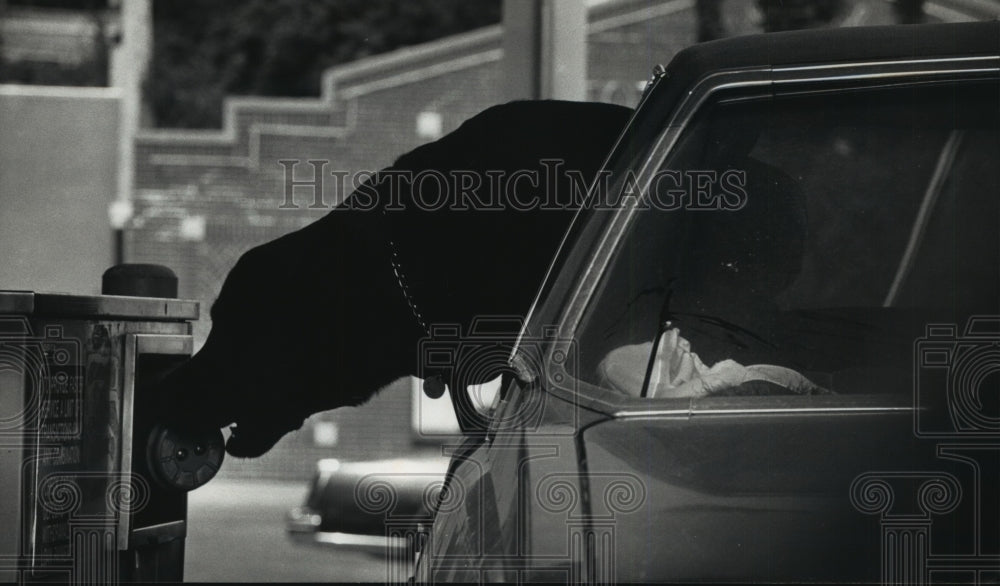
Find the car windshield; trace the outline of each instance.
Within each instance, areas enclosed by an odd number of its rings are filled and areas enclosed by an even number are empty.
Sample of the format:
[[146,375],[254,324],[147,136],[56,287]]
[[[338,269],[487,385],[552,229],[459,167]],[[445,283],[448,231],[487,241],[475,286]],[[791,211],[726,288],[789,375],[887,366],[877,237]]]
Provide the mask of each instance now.
[[981,326],[1000,313],[1000,152],[998,125],[1000,94],[996,82],[969,82],[818,93],[716,103],[704,107],[652,178],[577,326],[571,368],[578,379],[611,393],[650,398],[719,395],[774,394],[911,393],[914,387],[914,348],[934,324],[948,324],[944,336],[954,344],[972,334],[965,329],[970,318]]

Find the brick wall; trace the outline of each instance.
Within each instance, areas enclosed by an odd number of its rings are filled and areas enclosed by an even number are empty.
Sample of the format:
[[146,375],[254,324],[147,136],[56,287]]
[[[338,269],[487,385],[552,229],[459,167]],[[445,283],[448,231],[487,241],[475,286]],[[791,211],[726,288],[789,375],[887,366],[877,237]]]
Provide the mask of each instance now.
[[[294,189],[299,209],[280,209],[285,193],[285,168],[278,161],[286,158],[303,161],[295,167],[295,179],[308,180],[313,172],[306,159],[328,160],[324,172],[377,170],[407,151],[432,138],[417,133],[417,116],[424,111],[438,117],[445,134],[469,117],[500,100],[501,28],[491,27],[333,68],[325,74],[321,97],[308,99],[235,98],[227,101],[223,129],[198,131],[147,130],[136,139],[135,215],[126,237],[128,261],[170,265],[180,277],[180,296],[203,300],[202,320],[195,326],[196,346],[202,343],[209,329],[208,308],[227,273],[243,251],[315,221],[344,195],[329,176],[321,189],[326,208],[308,209],[316,196],[307,186]],[[667,63],[677,51],[695,41],[693,0],[618,0],[593,9],[590,16],[588,89],[592,100],[635,105],[642,85],[656,63]],[[423,448],[412,441],[410,384],[401,380],[364,407],[319,414],[258,461],[228,463],[223,473],[234,477],[303,478],[311,474],[317,457],[356,459],[391,456]],[[338,440],[333,447],[317,447],[314,442],[317,424],[327,432],[336,427]]]

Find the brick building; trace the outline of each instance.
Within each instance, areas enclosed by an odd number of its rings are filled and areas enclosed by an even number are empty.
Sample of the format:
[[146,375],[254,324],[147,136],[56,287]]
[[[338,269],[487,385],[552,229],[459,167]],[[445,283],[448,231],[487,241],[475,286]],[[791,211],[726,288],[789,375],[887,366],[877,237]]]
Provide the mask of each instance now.
[[[474,114],[501,101],[502,28],[494,26],[332,68],[325,73],[319,98],[228,98],[221,130],[144,130],[135,138],[135,215],[127,232],[127,261],[160,263],[172,267],[179,275],[181,296],[203,300],[203,317],[194,330],[199,345],[209,332],[208,305],[217,294],[227,272],[246,249],[302,227],[319,218],[352,189],[340,189],[330,171],[351,173],[382,168],[404,152],[448,132]],[[588,92],[592,100],[634,105],[654,64],[668,62],[677,51],[695,41],[694,0],[613,0],[590,9],[588,40]],[[317,458],[363,459],[434,449],[412,431],[414,392],[407,379],[386,389],[368,405],[315,415],[300,431],[285,438],[273,451],[257,461],[227,464],[224,475],[288,478],[308,477]],[[288,168],[297,182],[312,179],[316,167],[323,177],[321,190],[305,184],[288,190]],[[285,199],[292,193],[295,206]]]

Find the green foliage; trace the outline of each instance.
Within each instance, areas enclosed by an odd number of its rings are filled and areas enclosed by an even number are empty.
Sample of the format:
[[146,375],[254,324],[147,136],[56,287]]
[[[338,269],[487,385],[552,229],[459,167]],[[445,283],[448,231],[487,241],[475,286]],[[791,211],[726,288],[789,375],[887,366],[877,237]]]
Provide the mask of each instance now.
[[221,125],[221,101],[225,95],[302,96],[319,95],[321,72],[334,65],[499,22],[501,0],[154,0],[154,56],[145,91],[158,127],[211,127]]

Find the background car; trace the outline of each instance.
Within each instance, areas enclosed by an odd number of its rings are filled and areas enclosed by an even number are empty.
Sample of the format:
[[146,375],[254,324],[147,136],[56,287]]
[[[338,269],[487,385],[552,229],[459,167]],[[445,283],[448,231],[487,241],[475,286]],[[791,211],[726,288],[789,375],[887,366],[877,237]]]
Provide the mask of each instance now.
[[432,522],[433,514],[449,462],[448,457],[431,457],[345,462],[333,458],[320,460],[304,504],[288,512],[286,525],[289,537],[298,542],[361,551],[377,555],[385,555],[393,550],[407,547],[407,536]]

